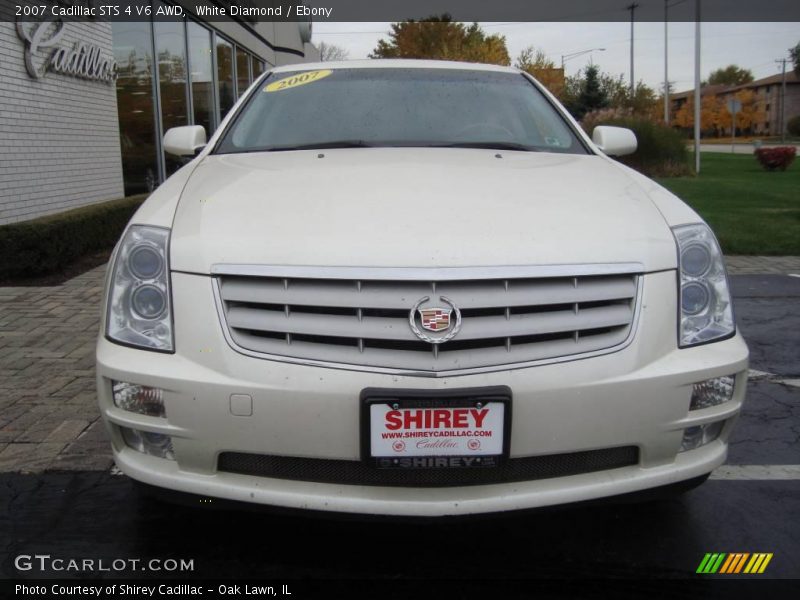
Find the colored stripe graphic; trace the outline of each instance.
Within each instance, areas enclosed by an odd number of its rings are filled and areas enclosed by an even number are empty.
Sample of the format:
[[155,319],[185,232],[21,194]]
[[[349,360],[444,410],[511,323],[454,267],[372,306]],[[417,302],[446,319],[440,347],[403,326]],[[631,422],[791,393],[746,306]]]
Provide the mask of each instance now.
[[773,553],[706,553],[703,559],[697,569],[695,573],[704,574],[738,574],[742,573],[749,574],[762,574],[773,557]]
[[736,566],[735,573],[740,573],[747,559],[750,555],[749,553],[742,553],[741,557]]
[[723,574],[730,574],[739,573],[743,567],[746,560],[749,556],[749,553],[733,553],[729,554],[728,558],[722,567],[719,572]]
[[728,573],[732,566],[737,559],[739,555],[734,553],[730,553],[720,569],[720,573]]
[[744,573],[750,573],[754,574],[759,573],[763,573],[771,559],[772,559],[773,553],[754,553],[750,561],[744,570]]
[[712,574],[716,573],[726,556],[726,553],[707,553],[696,572],[706,574]]
[[705,569],[710,559],[711,555],[710,553],[706,553],[703,559],[698,567],[696,571],[696,573],[706,573]]

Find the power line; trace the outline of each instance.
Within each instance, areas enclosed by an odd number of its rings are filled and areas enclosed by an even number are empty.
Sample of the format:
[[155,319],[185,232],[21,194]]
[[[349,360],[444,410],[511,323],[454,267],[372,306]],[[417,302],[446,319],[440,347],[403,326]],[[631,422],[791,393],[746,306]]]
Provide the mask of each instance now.
[[387,35],[391,32],[382,30],[380,31],[349,31],[321,32],[315,31],[314,34],[317,35],[344,35],[367,34],[385,34]]
[[[703,36],[707,39],[733,37],[755,37],[780,35],[797,33],[795,30],[782,30],[780,31],[754,32],[745,32],[722,34],[709,34]],[[392,32],[385,30],[333,31],[321,31],[315,30],[315,35],[346,35],[369,34],[383,34],[387,35]],[[516,25],[544,25],[544,22],[515,22],[513,23],[502,23],[494,25],[488,25],[482,26],[485,30],[494,27]],[[670,36],[669,40],[695,39],[693,35],[686,36]],[[657,41],[662,38],[657,37],[637,37],[637,41]],[[627,38],[605,43],[605,45],[628,43],[630,39]]]

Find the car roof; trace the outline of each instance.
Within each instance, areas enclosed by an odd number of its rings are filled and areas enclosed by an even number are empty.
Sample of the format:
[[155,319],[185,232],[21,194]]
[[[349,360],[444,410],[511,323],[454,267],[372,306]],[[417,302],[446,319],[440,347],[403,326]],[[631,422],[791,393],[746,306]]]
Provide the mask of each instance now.
[[364,60],[354,60],[287,64],[270,70],[275,73],[328,69],[399,68],[416,68],[462,70],[519,73],[518,69],[499,65],[489,64],[451,61],[408,59],[366,59]]

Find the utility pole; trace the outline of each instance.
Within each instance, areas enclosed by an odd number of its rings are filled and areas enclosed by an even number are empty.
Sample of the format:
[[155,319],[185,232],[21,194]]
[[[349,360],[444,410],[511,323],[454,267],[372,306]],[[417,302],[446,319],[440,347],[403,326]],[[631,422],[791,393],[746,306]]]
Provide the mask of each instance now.
[[637,2],[632,3],[625,8],[631,12],[631,29],[630,52],[630,90],[631,102],[633,102],[635,91],[634,66],[634,17],[635,9],[640,6]]
[[701,112],[701,91],[700,87],[701,83],[701,0],[695,0],[695,78],[694,101],[694,140],[695,162],[695,170],[698,175],[700,172],[700,152]]
[[788,59],[784,58],[774,61],[782,64],[782,85],[781,92],[780,115],[780,120],[781,142],[785,143],[785,134],[786,130],[785,119],[785,108],[786,86],[786,64]]
[[665,125],[669,126],[669,91],[668,68],[668,9],[670,0],[664,0],[664,83],[664,121]]

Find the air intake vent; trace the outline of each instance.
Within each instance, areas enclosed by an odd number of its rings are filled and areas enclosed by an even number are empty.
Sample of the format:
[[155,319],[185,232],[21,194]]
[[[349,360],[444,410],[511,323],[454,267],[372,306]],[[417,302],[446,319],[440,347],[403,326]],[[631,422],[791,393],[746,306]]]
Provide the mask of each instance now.
[[314,459],[228,452],[221,453],[217,462],[219,471],[287,480],[334,484],[403,487],[445,487],[483,485],[536,480],[609,470],[638,464],[639,459],[638,448],[634,446],[552,455],[509,459],[498,467],[492,468],[414,470],[377,469],[358,461]]

